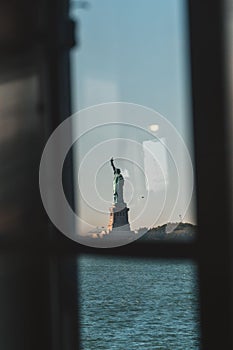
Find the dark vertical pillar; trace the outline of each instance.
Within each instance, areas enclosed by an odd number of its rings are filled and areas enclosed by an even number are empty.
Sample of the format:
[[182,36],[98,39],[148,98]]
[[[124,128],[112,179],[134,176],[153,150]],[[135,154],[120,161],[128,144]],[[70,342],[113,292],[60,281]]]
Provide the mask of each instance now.
[[200,285],[202,348],[214,350],[219,348],[232,349],[232,263],[231,259],[232,253],[232,239],[230,229],[230,191],[229,166],[227,138],[227,122],[225,92],[226,85],[224,79],[225,74],[224,69],[225,64],[224,53],[223,11],[224,1],[220,0],[214,1],[189,0],[189,6],[191,49],[192,77],[195,146],[197,193],[198,238],[198,252]]
[[[41,153],[46,140],[56,126],[70,114],[69,65],[69,44],[68,1],[57,0],[57,1],[48,0],[35,1],[23,0],[19,2],[15,0],[9,1],[0,0],[0,97],[2,102],[0,108],[0,177],[1,181],[0,198],[0,308],[0,348],[6,350],[59,350],[78,349],[78,323],[76,307],[77,287],[76,260],[67,258],[56,249],[56,240],[59,233],[50,236],[50,224],[42,205],[39,192],[39,166]],[[71,158],[65,176],[66,193],[72,203],[72,160]],[[55,248],[53,252],[49,251],[51,247]]]

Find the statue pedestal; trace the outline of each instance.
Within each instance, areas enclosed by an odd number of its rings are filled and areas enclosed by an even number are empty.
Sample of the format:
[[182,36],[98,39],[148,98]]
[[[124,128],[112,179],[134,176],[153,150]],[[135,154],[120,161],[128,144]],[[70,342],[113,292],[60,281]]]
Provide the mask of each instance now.
[[128,219],[128,215],[129,207],[128,209],[126,203],[122,202],[124,203],[117,203],[113,205],[110,209],[110,218],[108,226],[108,230],[109,232],[114,231],[130,231],[130,227]]

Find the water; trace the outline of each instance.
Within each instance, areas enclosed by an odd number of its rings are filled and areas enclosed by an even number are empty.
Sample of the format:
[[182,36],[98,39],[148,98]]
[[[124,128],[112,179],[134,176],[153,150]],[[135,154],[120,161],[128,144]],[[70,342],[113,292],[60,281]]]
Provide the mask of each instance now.
[[199,336],[198,325],[196,273],[195,265],[185,262],[168,262],[140,260],[88,257],[84,256],[79,259],[79,268],[80,272],[79,279],[80,287],[81,337],[82,349],[87,350],[95,349],[120,350],[152,349],[169,350],[199,350]]

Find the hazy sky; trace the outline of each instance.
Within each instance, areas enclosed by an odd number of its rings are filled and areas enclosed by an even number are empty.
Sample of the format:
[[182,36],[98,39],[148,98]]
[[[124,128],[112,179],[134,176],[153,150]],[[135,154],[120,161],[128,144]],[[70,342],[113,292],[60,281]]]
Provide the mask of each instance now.
[[[98,104],[119,101],[138,104],[155,110],[173,124],[174,130],[158,115],[153,116],[149,110],[126,105],[115,107],[106,106],[82,113],[75,127],[80,128],[89,124],[91,119],[99,121],[101,126],[85,133],[76,144],[76,180],[76,197],[78,201],[78,212],[81,218],[88,223],[81,228],[82,232],[91,229],[91,226],[106,226],[108,222],[108,210],[112,201],[112,172],[109,161],[111,156],[117,158],[116,165],[122,169],[125,180],[125,198],[130,208],[130,219],[133,227],[157,225],[171,220],[179,221],[179,214],[183,214],[190,192],[190,172],[186,165],[182,142],[178,141],[175,129],[181,134],[190,152],[192,151],[189,65],[188,34],[186,19],[186,0],[89,0],[90,5],[87,10],[72,8],[70,16],[79,21],[79,47],[74,49],[71,55],[73,112]],[[193,202],[186,214],[184,220],[194,222]],[[150,124],[159,125],[159,132],[149,135],[147,131]],[[176,203],[177,191],[180,191],[178,203]],[[130,127],[122,124],[130,121]],[[174,214],[171,208],[176,204]],[[118,122],[114,126],[111,122]],[[139,123],[143,129],[138,128]]]

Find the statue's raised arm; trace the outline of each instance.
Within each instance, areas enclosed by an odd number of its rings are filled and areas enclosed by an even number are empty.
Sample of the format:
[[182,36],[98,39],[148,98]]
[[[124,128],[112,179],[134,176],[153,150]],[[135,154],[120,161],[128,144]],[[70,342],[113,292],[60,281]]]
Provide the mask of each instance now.
[[114,162],[113,156],[110,161],[111,163],[111,165],[115,174],[116,170],[116,169],[113,162]]

